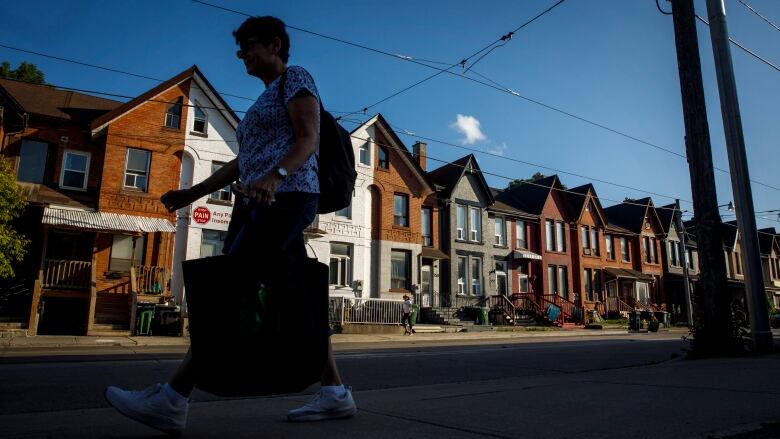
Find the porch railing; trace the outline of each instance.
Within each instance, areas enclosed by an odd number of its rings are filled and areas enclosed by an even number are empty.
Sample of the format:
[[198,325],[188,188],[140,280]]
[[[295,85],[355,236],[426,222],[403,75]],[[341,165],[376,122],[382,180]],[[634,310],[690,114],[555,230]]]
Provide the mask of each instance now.
[[531,293],[519,293],[517,294],[512,294],[511,299],[513,304],[517,310],[526,311],[533,311],[537,313],[541,313],[541,308],[536,298],[536,295]]
[[605,314],[611,312],[628,312],[635,311],[633,307],[624,301],[617,297],[607,297],[606,304],[606,310]]
[[132,284],[131,289],[138,294],[146,294],[163,295],[167,294],[168,290],[169,271],[166,267],[154,266],[135,266],[131,268],[131,278]]
[[403,312],[403,300],[397,299],[355,298],[329,297],[329,316],[331,323],[348,324],[400,324],[401,319]]
[[518,311],[512,301],[504,295],[493,295],[488,297],[486,302],[489,308],[494,311],[498,311],[502,313],[507,317],[511,324],[514,324],[518,317]]
[[574,323],[582,323],[584,320],[584,308],[566,299],[559,295],[552,294],[550,295],[543,295],[542,298],[543,307],[545,308],[549,305],[557,306],[561,311],[557,320],[560,323],[564,323],[567,321]]
[[90,289],[91,277],[92,263],[88,261],[60,260],[50,259],[45,259],[44,264],[42,287],[47,288],[78,289]]
[[452,303],[453,307],[458,308],[462,308],[477,307],[481,306],[485,303],[486,299],[484,296],[474,296],[456,295]]

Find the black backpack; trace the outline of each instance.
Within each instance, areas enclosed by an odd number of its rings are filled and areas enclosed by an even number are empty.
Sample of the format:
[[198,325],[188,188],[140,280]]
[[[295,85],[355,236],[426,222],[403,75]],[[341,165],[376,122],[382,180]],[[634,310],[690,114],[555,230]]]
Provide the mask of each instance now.
[[[318,176],[320,191],[318,213],[322,214],[334,212],[350,205],[357,175],[355,168],[355,159],[349,132],[340,125],[330,113],[326,111],[320,101],[320,138],[318,160]],[[279,82],[279,97],[285,107],[284,91],[287,75],[285,70]]]

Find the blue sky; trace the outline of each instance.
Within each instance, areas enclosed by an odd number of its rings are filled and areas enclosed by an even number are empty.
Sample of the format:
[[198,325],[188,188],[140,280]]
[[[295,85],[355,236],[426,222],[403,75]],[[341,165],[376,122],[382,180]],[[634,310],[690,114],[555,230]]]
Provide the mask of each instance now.
[[[684,131],[671,16],[660,15],[653,0],[569,0],[517,33],[505,46],[496,49],[475,66],[474,71],[520,94],[684,155]],[[483,171],[511,178],[524,178],[538,171],[549,174],[550,170],[507,160],[514,158],[643,190],[635,191],[594,181],[604,206],[652,192],[691,201],[688,167],[684,159],[462,78],[443,74],[354,117],[364,119],[378,111],[393,125],[418,135],[500,155],[476,154]],[[195,63],[220,92],[255,98],[264,90],[262,82],[246,75],[236,55],[231,33],[245,17],[185,0],[81,1],[28,0],[0,5],[0,43],[166,80]],[[293,0],[274,2],[213,0],[226,7],[255,15],[276,15],[292,26],[414,58],[454,63],[479,50],[556,2],[552,0],[495,1],[425,0],[315,2]],[[425,67],[291,29],[291,63],[304,66],[313,73],[327,109],[346,112],[360,110],[436,72]],[[780,72],[731,47],[752,179],[780,188],[778,165]],[[16,64],[24,60],[38,64],[51,84],[135,96],[157,84],[153,81],[87,68],[0,47],[0,59]],[[777,65],[780,61],[780,33],[735,0],[725,0],[730,35]],[[715,167],[728,169],[708,28],[699,23],[698,28]],[[452,146],[428,141],[429,170],[468,153]],[[780,209],[780,191],[753,184],[756,211]],[[745,0],[773,22],[780,23],[780,3],[775,0]],[[730,176],[716,170],[719,204],[732,201]],[[560,173],[563,182],[572,188],[589,180]],[[225,97],[235,110],[244,111],[252,101]],[[508,180],[488,174],[489,184],[503,188]],[[398,134],[408,147],[416,140],[399,129]],[[705,0],[696,0],[697,12],[706,18]],[[759,227],[780,226],[777,222],[758,219]],[[674,200],[653,194],[657,206]],[[684,200],[683,209],[693,209]]]

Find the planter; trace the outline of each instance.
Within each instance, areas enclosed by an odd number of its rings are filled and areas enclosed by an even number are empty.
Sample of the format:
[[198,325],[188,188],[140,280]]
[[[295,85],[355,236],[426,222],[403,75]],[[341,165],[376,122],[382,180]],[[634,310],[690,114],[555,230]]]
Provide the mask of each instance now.
[[653,332],[657,332],[659,329],[660,323],[657,321],[650,321],[648,324],[648,331]]

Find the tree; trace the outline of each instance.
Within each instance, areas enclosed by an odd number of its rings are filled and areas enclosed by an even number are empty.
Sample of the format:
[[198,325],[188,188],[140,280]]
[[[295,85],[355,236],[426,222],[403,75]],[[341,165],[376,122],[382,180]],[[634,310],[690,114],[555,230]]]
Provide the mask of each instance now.
[[[537,171],[530,178],[522,179],[516,179],[510,182],[507,187],[508,189],[513,188],[520,185],[524,183],[531,183],[546,178],[547,176]],[[561,185],[564,190],[568,189],[567,186],[561,183]]]
[[38,69],[36,65],[24,61],[20,63],[16,69],[11,69],[11,65],[6,60],[0,64],[0,78],[11,79],[36,84],[46,84],[45,82],[44,73]]
[[25,247],[30,243],[27,239],[12,228],[10,223],[23,212],[26,202],[19,187],[16,182],[10,165],[5,159],[0,159],[0,279],[14,277],[15,274],[13,268],[14,263],[21,262],[26,251]]

